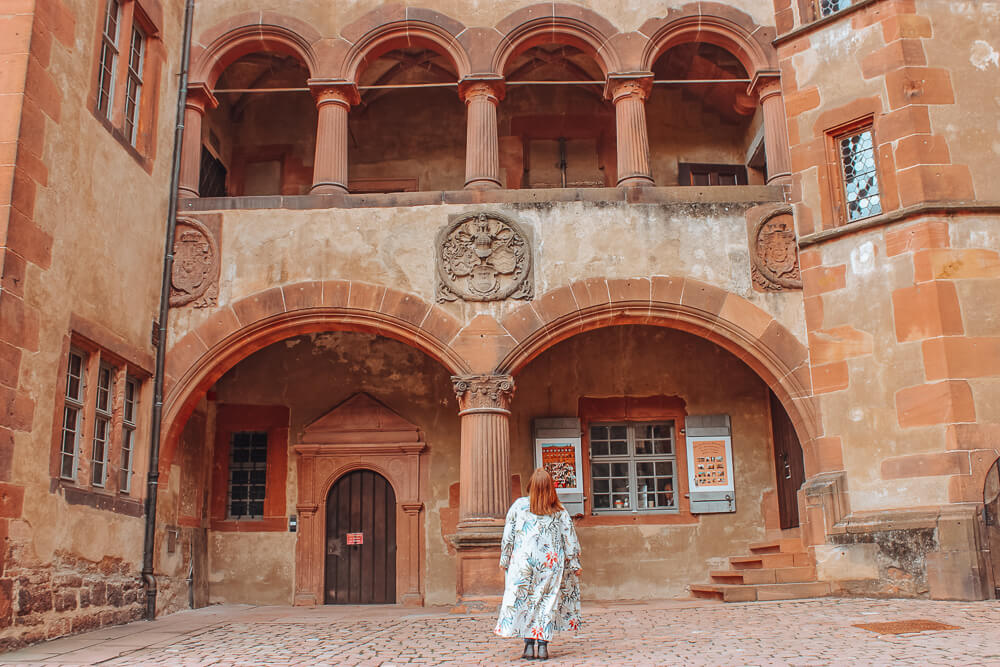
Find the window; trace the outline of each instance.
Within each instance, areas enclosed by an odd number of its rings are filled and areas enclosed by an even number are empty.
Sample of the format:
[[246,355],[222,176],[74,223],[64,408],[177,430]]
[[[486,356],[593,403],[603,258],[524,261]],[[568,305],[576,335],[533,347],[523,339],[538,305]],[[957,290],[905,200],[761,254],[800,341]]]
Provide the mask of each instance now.
[[677,510],[677,472],[674,429],[674,421],[656,422],[594,423],[589,429],[592,509],[594,513]]
[[121,21],[121,8],[118,0],[108,0],[105,9],[101,42],[97,103],[97,112],[107,119],[111,119],[114,94],[114,86],[118,57],[118,45],[119,29]]
[[838,137],[836,141],[843,184],[848,223],[882,213],[880,194],[875,157],[873,133],[871,127],[858,132]]
[[707,164],[678,163],[678,179],[680,185],[703,186],[734,185],[747,185],[747,174],[746,167],[741,165]]
[[138,381],[132,377],[126,377],[123,407],[123,415],[120,474],[119,487],[121,492],[127,494],[131,492],[136,425],[136,413],[138,397]]
[[134,26],[132,32],[126,88],[125,111],[125,136],[130,145],[135,146],[142,85],[142,66],[144,58],[145,40],[144,34],[139,28]]
[[113,379],[114,370],[106,364],[101,364],[99,370],[96,397],[92,457],[91,466],[92,478],[91,482],[93,486],[105,487],[111,431]]
[[230,450],[228,514],[231,519],[249,518],[250,519],[263,518],[267,471],[267,431],[240,431],[232,434]]
[[826,17],[845,9],[852,4],[852,0],[819,0],[821,17]]
[[65,397],[63,409],[63,424],[61,432],[59,462],[59,475],[62,479],[75,480],[77,469],[77,459],[82,421],[84,393],[85,354],[75,349],[70,351],[67,367]]

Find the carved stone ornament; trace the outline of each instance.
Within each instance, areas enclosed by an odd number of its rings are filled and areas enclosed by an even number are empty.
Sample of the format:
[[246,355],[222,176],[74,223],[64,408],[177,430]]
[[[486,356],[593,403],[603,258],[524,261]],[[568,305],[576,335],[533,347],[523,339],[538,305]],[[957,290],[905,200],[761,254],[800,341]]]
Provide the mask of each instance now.
[[438,277],[436,295],[437,301],[491,301],[507,299],[531,299],[533,295],[532,257],[529,240],[521,228],[509,218],[494,212],[469,213],[461,215],[439,232],[436,245],[436,261]]
[[797,249],[797,242],[793,225],[792,211],[791,207],[782,207],[772,211],[763,217],[754,227],[751,237],[751,256],[753,282],[759,289],[773,291],[785,289],[802,289],[802,284]]
[[509,410],[510,401],[514,392],[514,381],[511,375],[470,375],[468,376],[453,376],[452,381],[461,412],[482,410],[497,411],[504,411]]
[[170,306],[176,307],[190,304],[197,309],[217,305],[220,260],[217,242],[211,231],[199,221],[188,218],[178,219],[173,251],[174,257],[171,278]]

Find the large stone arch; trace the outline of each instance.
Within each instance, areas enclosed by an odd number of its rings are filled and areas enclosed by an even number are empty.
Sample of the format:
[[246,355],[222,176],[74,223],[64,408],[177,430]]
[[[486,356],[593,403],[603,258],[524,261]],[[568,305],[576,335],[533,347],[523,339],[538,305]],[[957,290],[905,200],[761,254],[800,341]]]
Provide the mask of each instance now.
[[306,66],[311,77],[316,76],[317,60],[313,45],[321,39],[321,35],[310,25],[294,18],[274,13],[251,12],[239,15],[206,30],[200,35],[198,44],[192,47],[192,65],[189,78],[193,82],[203,83],[211,89],[226,68],[241,57],[251,53],[262,51],[279,53],[296,57]]
[[166,376],[168,385],[163,414],[164,445],[160,460],[161,474],[169,469],[184,425],[207,390],[231,368],[257,350],[292,336],[327,331],[353,331],[375,333],[406,343],[438,361],[452,374],[469,373],[469,365],[449,344],[460,330],[459,322],[439,308],[414,295],[370,283],[342,280],[304,282],[270,288],[215,309],[207,320],[169,346],[166,359]]
[[389,51],[410,46],[423,46],[450,58],[455,66],[460,80],[471,73],[469,57],[457,36],[466,30],[463,24],[433,10],[410,7],[395,6],[388,17],[384,8],[372,11],[345,27],[340,36],[350,45],[344,57],[340,78],[356,83],[360,73],[367,64]]
[[775,37],[775,29],[758,26],[750,16],[737,9],[716,3],[688,3],[679,9],[668,12],[667,17],[651,19],[642,25],[639,32],[650,37],[642,52],[641,69],[649,72],[661,54],[672,47],[691,42],[707,42],[727,50],[740,61],[749,76],[753,77],[756,73],[777,69],[777,54],[771,42]]
[[807,473],[819,472],[809,469],[810,454],[821,428],[811,391],[808,350],[790,331],[770,314],[738,295],[691,278],[654,276],[624,279],[591,278],[549,291],[531,303],[523,305],[503,319],[501,325],[513,341],[496,367],[496,372],[515,375],[537,356],[557,343],[577,334],[602,327],[635,324],[662,326],[689,332],[717,344],[737,356],[755,371],[776,394],[791,418],[806,455]]
[[503,75],[507,62],[516,54],[532,46],[544,43],[563,43],[578,47],[593,56],[606,75],[621,70],[622,60],[611,39],[620,32],[612,23],[592,10],[575,5],[559,3],[542,3],[522,8],[505,17],[495,26],[495,30],[503,36],[493,55],[491,68],[494,73]]

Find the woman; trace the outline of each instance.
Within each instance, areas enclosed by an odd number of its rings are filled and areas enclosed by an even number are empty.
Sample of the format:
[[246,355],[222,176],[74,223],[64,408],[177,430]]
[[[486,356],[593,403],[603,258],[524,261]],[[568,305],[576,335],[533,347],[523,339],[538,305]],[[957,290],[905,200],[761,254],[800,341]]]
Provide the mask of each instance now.
[[548,659],[548,643],[554,631],[577,630],[581,619],[578,575],[581,570],[579,559],[580,548],[571,519],[559,501],[552,478],[545,469],[537,468],[528,483],[528,496],[515,501],[508,512],[501,548],[500,566],[506,570],[505,591],[494,633],[504,637],[523,636],[525,643],[523,659]]

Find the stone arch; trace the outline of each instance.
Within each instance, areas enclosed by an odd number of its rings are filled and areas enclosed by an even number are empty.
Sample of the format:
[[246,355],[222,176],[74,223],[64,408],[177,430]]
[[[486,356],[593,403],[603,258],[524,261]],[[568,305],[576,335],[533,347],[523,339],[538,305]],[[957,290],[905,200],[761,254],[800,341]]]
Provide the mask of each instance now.
[[503,36],[492,58],[492,71],[502,76],[507,63],[515,55],[533,46],[544,43],[565,43],[576,47],[592,55],[605,74],[620,71],[622,60],[611,39],[619,33],[618,29],[606,19],[590,9],[578,6],[559,3],[543,3],[522,8],[507,16],[494,27]]
[[267,289],[216,309],[207,320],[172,344],[167,353],[166,374],[169,384],[163,411],[164,446],[160,461],[160,471],[168,470],[184,425],[207,390],[231,368],[254,352],[290,336],[327,331],[350,331],[374,333],[398,340],[423,352],[440,363],[452,374],[469,373],[468,363],[450,347],[450,342],[460,330],[460,324],[444,311],[414,295],[360,281],[331,280],[298,283]]
[[451,58],[460,80],[471,73],[470,58],[457,38],[465,29],[464,25],[434,10],[414,8],[395,7],[395,14],[387,18],[384,9],[373,10],[345,28],[340,35],[351,45],[344,59],[341,78],[357,83],[360,73],[368,63],[395,49],[411,46],[423,46]]
[[758,27],[750,16],[736,9],[716,3],[697,3],[686,4],[679,10],[668,13],[667,17],[648,20],[640,29],[640,33],[650,36],[642,52],[641,70],[650,71],[660,55],[672,47],[691,42],[707,42],[725,49],[738,59],[751,78],[758,72],[777,69],[776,51],[771,43],[775,36],[775,29]]
[[662,326],[689,332],[714,343],[732,353],[753,369],[777,395],[791,418],[805,453],[822,433],[812,397],[808,351],[791,332],[772,316],[738,295],[691,278],[654,276],[650,278],[611,279],[592,278],[555,289],[510,313],[501,323],[515,342],[496,367],[496,372],[515,375],[537,356],[557,343],[577,334],[603,327],[636,324]]
[[347,463],[339,467],[324,479],[318,494],[318,498],[327,498],[334,485],[349,473],[359,470],[368,470],[376,473],[383,477],[391,487],[398,503],[405,498],[404,489],[399,480],[385,467],[374,461],[365,460]]
[[241,57],[259,51],[273,52],[298,58],[307,68],[311,77],[316,76],[317,58],[312,46],[322,38],[316,30],[304,22],[278,14],[254,12],[232,18],[202,33],[199,46],[194,47],[190,77],[191,82],[204,83],[211,89],[226,68]]

